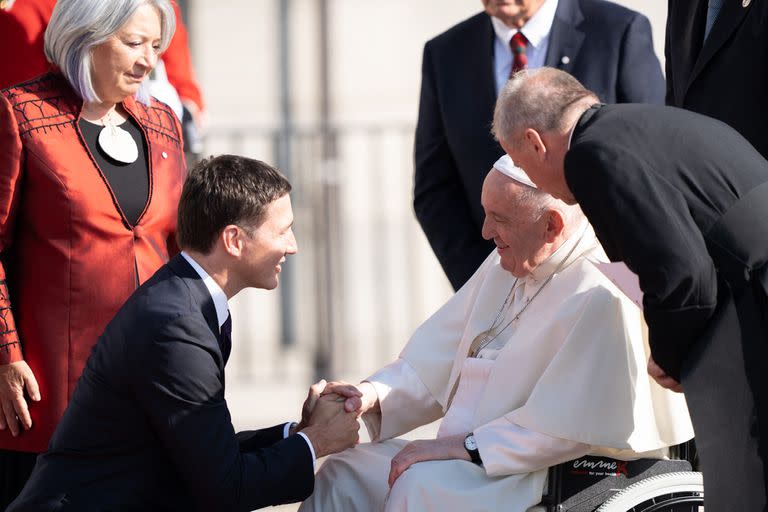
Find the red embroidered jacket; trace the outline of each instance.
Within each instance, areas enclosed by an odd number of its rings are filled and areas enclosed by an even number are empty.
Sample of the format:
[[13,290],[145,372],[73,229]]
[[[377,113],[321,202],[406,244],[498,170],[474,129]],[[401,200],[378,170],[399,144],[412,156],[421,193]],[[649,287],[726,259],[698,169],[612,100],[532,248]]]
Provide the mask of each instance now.
[[129,98],[122,105],[141,126],[148,145],[149,169],[149,199],[135,227],[129,224],[122,213],[110,187],[84,143],[77,124],[82,104],[61,74],[48,74],[0,92],[0,364],[25,359],[36,376],[43,400],[29,405],[34,427],[14,439],[8,430],[0,431],[0,449],[43,452],[65,408],[94,343],[116,311],[136,288],[177,252],[175,237],[177,205],[185,173],[180,126],[171,109],[155,100],[149,107]]

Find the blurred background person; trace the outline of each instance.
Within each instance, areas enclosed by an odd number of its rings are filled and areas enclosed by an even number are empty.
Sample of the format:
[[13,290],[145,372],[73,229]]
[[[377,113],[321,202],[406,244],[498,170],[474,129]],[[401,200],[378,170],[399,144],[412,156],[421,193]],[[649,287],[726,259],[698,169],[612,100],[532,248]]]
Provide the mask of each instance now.
[[[197,160],[202,150],[202,133],[205,125],[204,102],[201,90],[196,80],[189,51],[187,30],[182,20],[182,14],[177,2],[172,2],[176,20],[176,31],[155,70],[150,74],[150,93],[170,106],[182,122],[186,156],[191,160]],[[0,90],[46,72],[50,65],[44,53],[43,36],[57,0],[22,0],[8,3],[0,11],[0,46],[5,57],[0,68]]]
[[0,502],[3,507],[18,493],[30,473],[37,453],[44,451],[98,335],[126,298],[175,253],[176,208],[185,172],[180,124],[170,108],[150,98],[143,84],[174,33],[175,16],[169,0],[58,0],[45,35],[45,53],[55,71],[4,90],[0,96],[0,310],[3,323],[0,348],[0,473],[3,477]]
[[426,43],[423,55],[421,94],[415,144],[414,206],[417,218],[454,290],[463,285],[492,250],[494,245],[480,236],[484,213],[479,200],[484,173],[503,152],[491,135],[490,128],[496,96],[513,71],[544,66],[556,67],[571,73],[608,103],[635,102],[664,103],[664,80],[659,62],[654,53],[650,23],[645,16],[624,7],[601,0],[482,0],[485,10],[455,26]]
[[748,0],[669,0],[665,54],[666,58],[667,104],[687,109],[719,119],[740,132],[764,157],[768,159],[768,123],[764,114],[768,109],[768,66],[768,33],[765,29],[768,19],[768,3]]

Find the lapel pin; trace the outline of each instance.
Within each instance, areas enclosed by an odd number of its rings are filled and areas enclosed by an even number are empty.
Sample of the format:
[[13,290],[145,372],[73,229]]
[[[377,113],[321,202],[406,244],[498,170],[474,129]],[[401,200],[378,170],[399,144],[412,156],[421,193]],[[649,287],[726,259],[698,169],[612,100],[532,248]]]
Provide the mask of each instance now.
[[[561,59],[561,63],[564,65],[565,65],[569,64],[570,60],[571,59],[567,56],[563,56]],[[747,1],[749,0],[745,0],[743,1]]]
[[743,8],[745,8],[749,6],[751,2],[751,0],[742,0],[742,4]]

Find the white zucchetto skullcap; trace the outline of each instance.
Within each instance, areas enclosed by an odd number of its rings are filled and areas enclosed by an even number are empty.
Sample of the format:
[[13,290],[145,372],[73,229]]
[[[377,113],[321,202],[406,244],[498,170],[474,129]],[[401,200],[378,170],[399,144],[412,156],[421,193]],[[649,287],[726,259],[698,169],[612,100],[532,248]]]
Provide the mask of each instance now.
[[508,177],[522,184],[534,188],[538,188],[535,184],[521,168],[515,165],[512,159],[506,154],[505,154],[495,162],[493,166],[494,169]]

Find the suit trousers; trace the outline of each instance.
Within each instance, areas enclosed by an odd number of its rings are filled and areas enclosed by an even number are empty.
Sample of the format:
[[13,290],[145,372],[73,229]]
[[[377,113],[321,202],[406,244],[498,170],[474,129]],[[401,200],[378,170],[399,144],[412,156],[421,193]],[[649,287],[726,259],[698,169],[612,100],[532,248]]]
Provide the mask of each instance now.
[[34,467],[37,457],[37,453],[11,451],[9,450],[0,450],[0,511],[5,511],[8,506],[20,493],[30,476]]

